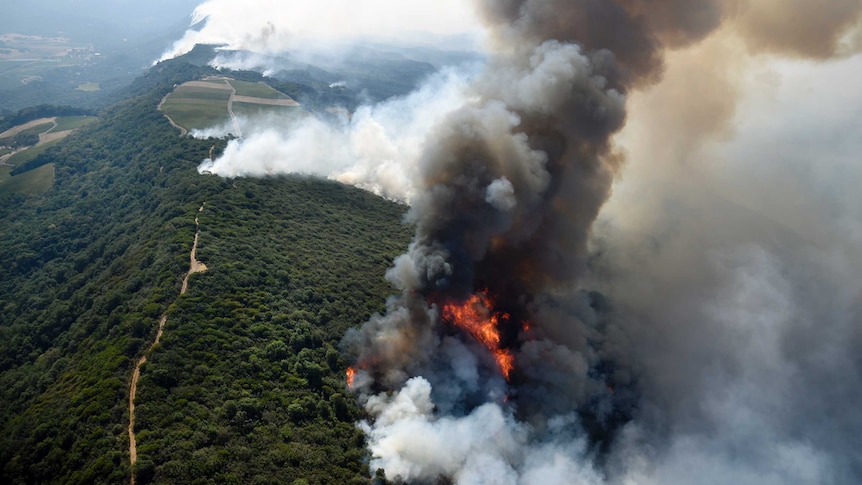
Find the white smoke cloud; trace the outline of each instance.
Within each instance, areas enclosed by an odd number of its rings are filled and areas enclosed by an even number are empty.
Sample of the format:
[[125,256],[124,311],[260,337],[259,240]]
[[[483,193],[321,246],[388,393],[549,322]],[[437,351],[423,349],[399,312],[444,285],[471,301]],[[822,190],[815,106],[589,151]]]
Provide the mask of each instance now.
[[586,444],[585,439],[565,433],[574,420],[573,416],[559,417],[549,421],[540,438],[529,425],[518,421],[499,404],[485,403],[464,417],[436,416],[431,398],[431,385],[420,376],[407,381],[402,389],[392,395],[381,394],[370,397],[365,408],[375,416],[375,423],[362,422],[361,426],[368,436],[372,456],[371,469],[384,468],[389,479],[430,482],[442,476],[453,477],[456,483],[466,485],[495,484],[500,485],[535,484],[539,483],[585,485],[602,483],[602,478],[586,458]]
[[514,188],[511,183],[507,178],[504,177],[494,180],[486,189],[486,201],[501,211],[509,211],[517,205],[517,200],[515,196]]
[[314,2],[273,0],[208,0],[198,6],[192,14],[192,24],[204,23],[198,30],[191,29],[162,56],[162,60],[178,56],[189,51],[197,44],[225,45],[232,50],[246,50],[263,54],[273,54],[308,45],[366,39],[382,40],[386,41],[412,39],[419,41],[431,34],[448,35],[479,32],[472,4],[458,0],[416,0],[408,2],[393,2],[389,0],[318,0]]
[[333,124],[311,117],[278,125],[256,122],[244,138],[230,141],[225,151],[218,159],[203,162],[198,170],[228,177],[245,176],[260,176],[293,173],[314,174],[361,187],[394,200],[408,201],[414,193],[418,160],[422,153],[425,134],[448,113],[466,102],[469,96],[467,85],[469,74],[462,71],[449,70],[431,78],[419,89],[410,95],[371,106],[362,106],[349,118]]

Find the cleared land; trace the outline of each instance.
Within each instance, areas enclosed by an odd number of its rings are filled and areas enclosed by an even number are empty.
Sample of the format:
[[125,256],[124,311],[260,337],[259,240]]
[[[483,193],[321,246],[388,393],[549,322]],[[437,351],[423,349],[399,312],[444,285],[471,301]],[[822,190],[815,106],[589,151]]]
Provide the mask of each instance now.
[[70,117],[44,118],[32,121],[12,128],[1,134],[0,145],[11,140],[18,134],[36,134],[40,137],[37,145],[13,151],[9,148],[0,148],[0,183],[4,184],[3,192],[32,193],[41,193],[48,190],[53,183],[53,170],[47,171],[41,167],[29,171],[12,177],[10,173],[14,167],[32,160],[59,141],[72,133],[76,129],[96,121],[97,117],[85,116],[72,116]]
[[255,103],[249,103],[234,101],[232,108],[236,115],[241,118],[249,118],[271,116],[283,117],[287,116],[301,118],[305,112],[297,106],[274,105],[270,105]]
[[201,129],[223,124],[231,120],[226,106],[232,93],[231,87],[224,83],[213,83],[201,81],[182,84],[166,97],[160,107],[161,111],[176,124],[188,130]]
[[44,143],[42,143],[36,146],[16,153],[7,159],[5,163],[15,166],[25,163],[33,159],[50,147],[57,143],[60,139],[55,139]]
[[234,132],[239,131],[239,121],[235,118],[247,118],[259,116],[281,116],[290,115],[299,110],[301,104],[264,83],[256,83],[223,78],[211,78],[206,80],[188,82],[181,85],[165,98],[159,108],[174,125],[186,130],[200,130],[220,126],[233,122],[235,127]]
[[33,135],[37,136],[39,140],[47,133],[53,129],[56,124],[52,121],[50,122],[44,123],[25,129],[20,130],[16,133],[14,135],[0,136],[0,146],[14,147],[16,137],[22,136]]
[[254,98],[275,99],[290,99],[290,97],[276,90],[264,83],[255,83],[244,81],[231,80],[227,81],[236,89],[236,96],[241,96]]
[[7,130],[0,134],[0,138],[14,137],[16,135],[26,130],[37,127],[42,125],[49,124],[53,125],[55,118],[41,118],[39,119],[33,120],[24,124],[13,127]]
[[299,103],[290,98],[284,99],[259,98],[255,97],[234,95],[233,100],[234,102],[238,102],[271,106],[296,107],[299,107]]
[[19,175],[3,180],[0,184],[0,193],[14,193],[37,194],[47,192],[53,184],[54,178],[54,164],[50,163],[42,166]]
[[72,116],[68,117],[63,117],[57,118],[55,127],[50,131],[55,132],[59,132],[77,129],[88,124],[95,122],[98,118],[91,116]]
[[76,90],[87,92],[95,92],[100,90],[100,86],[99,83],[84,83],[75,88],[77,89]]

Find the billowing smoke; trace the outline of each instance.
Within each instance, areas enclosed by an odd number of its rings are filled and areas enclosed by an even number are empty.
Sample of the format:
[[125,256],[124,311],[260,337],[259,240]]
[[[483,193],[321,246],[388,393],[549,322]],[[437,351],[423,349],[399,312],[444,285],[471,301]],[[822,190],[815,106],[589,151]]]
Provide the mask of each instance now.
[[[588,262],[588,234],[620,168],[621,156],[613,151],[611,137],[625,125],[625,96],[631,85],[656,74],[660,67],[656,41],[641,19],[618,4],[593,2],[606,24],[591,34],[587,6],[569,2],[486,2],[481,6],[494,34],[495,49],[483,73],[474,81],[475,98],[450,114],[429,133],[419,165],[421,183],[407,216],[417,227],[409,252],[398,258],[386,277],[403,293],[389,301],[387,314],[376,317],[344,340],[357,359],[351,386],[372,416],[366,427],[373,455],[372,468],[381,467],[397,480],[432,482],[442,477],[461,483],[595,483],[602,477],[588,458],[594,444],[609,443],[617,427],[632,417],[635,382],[601,358],[602,298],[575,290]],[[631,47],[606,34],[631,28]],[[451,445],[454,436],[464,436],[461,451]]]
[[421,156],[425,134],[448,113],[464,103],[468,94],[466,90],[472,74],[462,69],[444,71],[432,77],[419,89],[409,95],[370,106],[361,106],[349,117],[343,116],[336,122],[326,122],[310,116],[301,120],[249,120],[243,138],[230,141],[226,150],[219,158],[202,163],[199,170],[229,177],[298,173],[318,175],[360,187],[394,200],[409,201],[413,196],[416,183],[418,161]]
[[222,45],[231,50],[243,50],[263,54],[275,54],[298,48],[308,49],[325,44],[365,39],[384,40],[411,38],[415,40],[426,39],[429,34],[441,35],[464,32],[469,29],[472,22],[471,9],[466,3],[458,0],[414,0],[410,2],[393,2],[389,0],[363,0],[359,3],[348,0],[318,0],[314,2],[274,0],[254,0],[250,2],[240,2],[233,0],[206,0],[193,11],[192,20],[195,28],[190,29],[163,54],[162,60],[189,52],[196,44]]
[[[429,134],[419,162],[419,180],[408,217],[417,230],[409,251],[396,259],[386,278],[402,293],[389,300],[387,310],[344,339],[355,361],[348,383],[370,415],[362,425],[368,435],[373,468],[384,468],[388,477],[412,483],[434,483],[442,478],[457,483],[842,483],[858,479],[862,469],[852,441],[862,422],[848,404],[862,395],[859,365],[843,373],[848,389],[819,382],[844,359],[858,364],[846,345],[826,336],[818,346],[804,347],[800,335],[816,336],[813,318],[829,318],[831,331],[858,342],[858,285],[846,289],[847,275],[832,275],[836,262],[809,248],[792,229],[710,192],[695,173],[687,192],[658,177],[672,203],[652,211],[692,211],[690,216],[655,214],[642,224],[626,225],[625,207],[612,206],[599,217],[624,160],[612,139],[626,125],[626,99],[633,88],[647,88],[665,73],[664,48],[681,48],[716,34],[702,49],[717,53],[716,64],[736,69],[733,48],[720,42],[732,36],[739,50],[765,49],[802,56],[826,57],[847,52],[839,37],[855,19],[817,26],[832,39],[816,49],[778,39],[768,44],[747,28],[764,6],[720,2],[558,1],[485,1],[479,3],[491,29],[494,49],[485,68],[472,85],[475,97],[446,116]],[[732,71],[703,84],[704,119],[699,125],[696,108],[682,106],[668,117],[681,132],[667,134],[665,160],[655,167],[678,177],[711,137],[727,134],[738,94]],[[799,398],[793,378],[819,392],[816,398]],[[840,291],[809,296],[815,285],[807,277]],[[808,423],[822,410],[831,411],[826,425]],[[772,26],[784,34],[790,25]],[[830,348],[842,357],[825,357]]]
[[[386,275],[398,293],[387,301],[387,311],[346,336],[343,344],[353,362],[348,383],[369,415],[360,425],[368,437],[372,472],[381,467],[389,479],[411,483],[516,484],[856,483],[862,481],[859,437],[862,433],[862,359],[857,349],[862,345],[862,197],[859,134],[862,130],[862,59],[858,58],[862,1],[632,0],[476,0],[477,9],[488,30],[488,61],[479,73],[443,73],[411,96],[364,108],[335,125],[312,121],[285,129],[271,127],[237,141],[206,167],[226,176],[312,171],[411,202],[407,219],[416,226],[415,239]],[[226,37],[268,44],[257,25]],[[277,24],[265,32],[285,33]]]

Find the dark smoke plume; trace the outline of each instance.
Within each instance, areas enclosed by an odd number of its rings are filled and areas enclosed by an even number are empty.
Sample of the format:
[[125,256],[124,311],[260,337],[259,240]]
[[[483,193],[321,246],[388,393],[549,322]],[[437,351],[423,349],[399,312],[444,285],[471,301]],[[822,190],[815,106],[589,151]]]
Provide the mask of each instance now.
[[[475,100],[450,114],[427,138],[421,164],[422,182],[407,218],[416,225],[416,235],[408,253],[398,258],[386,277],[403,293],[389,302],[387,315],[377,316],[345,340],[356,358],[357,373],[351,385],[376,420],[368,426],[372,450],[390,474],[405,480],[434,480],[438,474],[466,484],[474,466],[466,462],[411,464],[411,452],[391,448],[408,416],[442,427],[451,420],[468,428],[471,417],[491,407],[515,436],[512,450],[485,449],[501,473],[522,478],[534,473],[564,480],[538,449],[567,450],[563,468],[579,468],[586,476],[598,473],[578,458],[592,448],[608,449],[615,429],[631,418],[636,397],[634,377],[602,358],[605,304],[601,296],[576,290],[588,260],[587,242],[591,227],[607,197],[623,157],[614,151],[610,138],[625,125],[625,94],[634,86],[656,79],[662,70],[661,49],[663,40],[677,45],[701,38],[719,23],[720,9],[711,1],[676,9],[678,1],[646,6],[641,2],[585,1],[482,2],[480,7],[493,32],[496,51],[473,87]],[[489,299],[474,311],[496,317],[497,348],[485,348],[447,316],[447,307],[470,305],[470,297],[480,293]],[[500,372],[499,353],[513,356],[513,373]],[[412,409],[402,419],[391,419],[388,414],[404,405]]]
[[[765,30],[745,30],[765,20],[761,11],[771,3],[671,0],[481,0],[478,6],[493,34],[494,50],[482,75],[472,85],[472,101],[452,113],[428,135],[420,167],[422,181],[407,218],[417,227],[409,252],[397,258],[386,277],[401,293],[389,300],[387,314],[376,316],[344,340],[355,363],[350,385],[372,417],[363,426],[369,438],[373,468],[384,467],[389,477],[417,484],[444,478],[458,483],[603,483],[643,473],[661,482],[667,470],[649,472],[651,440],[684,422],[686,400],[679,383],[699,383],[694,368],[673,369],[697,358],[684,355],[684,342],[693,342],[720,365],[745,366],[721,355],[731,344],[705,345],[722,341],[722,326],[745,312],[716,319],[700,305],[713,287],[750,283],[749,292],[775,308],[775,320],[791,312],[776,262],[757,251],[728,257],[727,267],[751,265],[762,280],[750,281],[736,274],[709,273],[703,260],[680,249],[681,259],[691,262],[691,277],[666,286],[674,298],[692,303],[661,306],[658,295],[632,286],[606,283],[623,272],[609,257],[626,258],[626,245],[609,243],[596,254],[589,252],[594,226],[624,160],[611,141],[626,123],[626,95],[661,79],[664,50],[699,42],[726,22],[738,29],[750,47],[817,57],[836,55],[839,35],[850,23],[827,16],[821,28],[831,33],[824,41],[800,44],[783,37],[790,25],[771,25]],[[833,2],[826,10],[858,16],[850,2]],[[791,460],[807,448],[778,449],[779,459]],[[491,322],[491,337],[462,320]],[[823,476],[817,470],[766,479]],[[658,355],[662,336],[674,354]],[[751,482],[763,476],[739,474],[733,481]],[[667,444],[671,455],[686,444],[681,440]],[[798,2],[789,7],[801,14],[808,7]],[[689,317],[710,323],[686,327]],[[757,304],[738,294],[744,308]],[[623,287],[631,293],[617,298],[614,292]],[[602,287],[603,293],[588,290],[588,283]],[[707,392],[693,386],[691,393],[702,397]],[[643,274],[662,274],[649,267]],[[637,296],[650,294],[649,304]],[[676,381],[675,374],[693,373]]]

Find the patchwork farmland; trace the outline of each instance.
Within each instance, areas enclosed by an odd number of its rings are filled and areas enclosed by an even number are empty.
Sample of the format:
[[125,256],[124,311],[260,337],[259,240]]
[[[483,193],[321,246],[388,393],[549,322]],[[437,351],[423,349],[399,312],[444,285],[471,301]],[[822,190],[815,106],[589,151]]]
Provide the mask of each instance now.
[[[34,160],[41,154],[77,129],[95,121],[96,117],[86,116],[69,116],[36,119],[24,124],[16,126],[0,133],[0,193],[41,193],[50,189],[54,179],[53,164],[39,165],[34,166]],[[19,174],[12,175],[17,166]]]
[[266,84],[242,81],[221,77],[216,77],[197,81],[187,82],[179,86],[162,100],[159,108],[171,122],[177,128],[184,134],[190,131],[222,128],[223,134],[242,136],[245,121],[251,117],[270,116],[288,117],[302,114],[301,105],[285,94],[278,91]]

